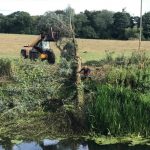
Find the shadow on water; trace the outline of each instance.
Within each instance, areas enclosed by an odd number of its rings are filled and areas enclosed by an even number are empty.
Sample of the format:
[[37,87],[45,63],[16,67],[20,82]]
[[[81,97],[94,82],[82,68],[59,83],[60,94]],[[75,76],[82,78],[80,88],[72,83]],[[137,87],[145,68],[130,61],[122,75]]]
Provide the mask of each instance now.
[[128,144],[123,144],[105,145],[98,145],[93,142],[84,142],[64,140],[61,141],[55,140],[44,139],[43,141],[39,142],[32,141],[28,142],[23,142],[19,144],[10,144],[10,142],[6,143],[4,143],[1,145],[0,146],[0,150],[149,150],[150,148],[150,146],[143,145],[131,146],[126,145]]

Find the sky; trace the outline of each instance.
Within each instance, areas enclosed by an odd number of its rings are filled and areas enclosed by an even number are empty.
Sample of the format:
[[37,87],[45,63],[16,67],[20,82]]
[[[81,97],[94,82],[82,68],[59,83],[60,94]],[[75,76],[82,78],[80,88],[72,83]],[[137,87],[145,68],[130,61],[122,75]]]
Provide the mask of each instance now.
[[[18,11],[25,11],[30,13],[30,15],[43,15],[46,11],[63,10],[69,6],[70,6],[75,9],[76,14],[77,13],[82,12],[87,9],[88,10],[90,11],[95,10],[101,10],[105,9],[116,12],[119,11],[121,11],[125,8],[126,11],[130,13],[130,15],[136,16],[140,16],[140,4],[141,0],[0,0],[0,13],[7,15],[13,12]],[[142,0],[143,8],[143,14],[146,12],[150,11],[150,0]]]

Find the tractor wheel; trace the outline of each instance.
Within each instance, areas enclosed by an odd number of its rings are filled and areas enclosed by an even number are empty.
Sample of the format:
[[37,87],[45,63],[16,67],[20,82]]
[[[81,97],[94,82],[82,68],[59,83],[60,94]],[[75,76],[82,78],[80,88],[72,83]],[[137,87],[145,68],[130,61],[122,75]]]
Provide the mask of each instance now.
[[49,64],[54,64],[55,62],[55,55],[53,51],[46,51],[46,52],[48,56],[47,60]]
[[22,57],[25,59],[29,57],[28,56],[27,53],[25,49],[21,49],[21,53],[20,51]]
[[29,57],[31,60],[35,60],[38,59],[39,55],[39,53],[35,51],[31,51],[33,50],[29,51]]

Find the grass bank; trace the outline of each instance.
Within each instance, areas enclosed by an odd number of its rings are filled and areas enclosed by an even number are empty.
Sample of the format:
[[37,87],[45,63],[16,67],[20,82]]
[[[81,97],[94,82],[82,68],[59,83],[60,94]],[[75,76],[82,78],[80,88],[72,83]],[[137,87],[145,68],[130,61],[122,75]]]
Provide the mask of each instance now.
[[146,136],[150,135],[150,126],[149,128],[150,120],[150,115],[149,117],[150,109],[150,93],[149,95],[150,87],[150,59],[143,53],[138,54],[134,54],[130,57],[126,57],[122,56],[114,59],[111,55],[107,55],[106,59],[104,59],[96,63],[97,66],[101,66],[100,70],[101,74],[95,74],[95,82],[91,81],[86,83],[87,87],[86,86],[88,92],[91,93],[92,97],[87,99],[88,104],[87,105],[88,118],[90,127],[91,130],[96,132],[100,134],[119,135],[124,135],[129,133],[133,133]]
[[[106,58],[99,61],[87,62],[92,70],[92,77],[83,81],[84,95],[85,104],[84,105],[84,110],[86,117],[84,128],[77,122],[72,126],[72,119],[68,113],[68,110],[76,114],[74,107],[75,101],[75,93],[74,86],[76,85],[71,84],[71,80],[70,75],[72,70],[64,60],[63,66],[58,64],[54,65],[49,65],[45,62],[38,61],[34,62],[27,60],[16,59],[16,60],[1,59],[2,65],[1,77],[8,76],[7,80],[11,82],[2,82],[0,85],[0,120],[2,123],[0,126],[0,135],[16,138],[34,137],[55,136],[63,134],[69,136],[73,134],[85,134],[115,136],[122,136],[130,134],[140,135],[146,137],[150,136],[150,115],[149,117],[150,109],[150,93],[149,95],[150,87],[150,59],[144,54],[134,54],[129,57],[121,56],[114,58],[111,53],[107,53]],[[78,131],[73,129],[79,129]]]

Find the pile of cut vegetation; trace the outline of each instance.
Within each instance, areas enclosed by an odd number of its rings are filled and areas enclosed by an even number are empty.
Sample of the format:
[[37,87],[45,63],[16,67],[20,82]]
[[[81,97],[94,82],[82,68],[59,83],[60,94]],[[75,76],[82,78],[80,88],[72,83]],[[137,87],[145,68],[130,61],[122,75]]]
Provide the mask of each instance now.
[[0,84],[4,83],[9,82],[11,73],[11,63],[9,59],[0,59]]
[[[6,136],[21,136],[21,138],[37,136],[37,135],[41,136],[50,133],[52,136],[56,134],[67,134],[68,132],[72,133],[69,127],[69,119],[63,107],[62,106],[65,101],[65,95],[64,82],[66,81],[66,77],[61,75],[61,71],[58,65],[50,65],[45,62],[25,60],[20,59],[14,60],[8,60],[2,59],[0,64],[2,69],[1,74],[2,77],[6,76],[14,82],[8,82],[4,84],[0,84],[0,121],[2,122],[0,126],[0,135]],[[24,129],[27,129],[25,134]]]

